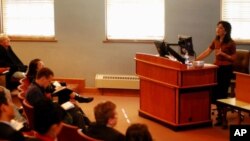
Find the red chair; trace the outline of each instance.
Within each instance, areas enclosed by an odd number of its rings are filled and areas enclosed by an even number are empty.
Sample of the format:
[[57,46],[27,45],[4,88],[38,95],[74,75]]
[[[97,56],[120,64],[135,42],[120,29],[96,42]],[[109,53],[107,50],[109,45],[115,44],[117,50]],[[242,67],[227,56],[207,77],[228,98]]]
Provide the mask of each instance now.
[[77,133],[77,131],[78,127],[76,126],[71,125],[64,123],[63,124],[61,131],[57,137],[58,139],[58,141],[79,141],[80,137]]
[[21,90],[25,92],[23,93],[26,94],[26,92],[30,84],[29,80],[25,77],[26,78],[24,78],[19,81],[20,83],[19,87],[18,85],[18,90],[21,91]]
[[81,137],[82,138],[81,141],[100,141],[102,140],[98,140],[88,136],[82,132],[82,129],[78,129],[77,132]]
[[58,141],[99,141],[101,140],[97,140],[87,136],[82,133],[81,134],[81,129],[80,129],[76,126],[71,125],[64,123],[63,124],[61,131],[57,137]]
[[17,95],[20,102],[23,107],[23,101],[25,98],[24,91],[20,90],[22,91],[19,91],[18,95]]
[[30,82],[27,77],[25,77],[20,80],[20,84],[22,84],[26,86],[29,86],[30,84]]
[[29,127],[30,129],[34,129],[34,110],[32,104],[31,106],[25,98],[22,103],[23,104],[23,108],[27,119],[28,121]]

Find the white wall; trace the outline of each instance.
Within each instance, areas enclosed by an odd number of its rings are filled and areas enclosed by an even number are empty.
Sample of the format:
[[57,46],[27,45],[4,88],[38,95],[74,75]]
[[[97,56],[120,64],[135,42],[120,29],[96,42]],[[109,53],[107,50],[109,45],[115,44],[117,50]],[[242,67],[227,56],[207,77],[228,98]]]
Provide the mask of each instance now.
[[[56,76],[60,77],[85,78],[88,87],[94,87],[94,79],[96,73],[118,74],[135,74],[135,64],[134,57],[137,52],[151,53],[156,54],[155,48],[153,44],[127,43],[105,43],[101,42],[105,39],[105,8],[104,4],[105,0],[55,0],[55,16],[56,36],[57,42],[12,42],[12,47],[25,64],[28,64],[31,59],[36,58],[41,58],[49,68],[53,69]],[[205,49],[214,37],[214,31],[220,15],[220,0],[166,0],[166,40],[170,42],[177,42],[177,34],[182,34],[191,35],[193,38],[194,47],[197,53],[198,54]],[[212,62],[212,58],[208,58],[206,62]]]

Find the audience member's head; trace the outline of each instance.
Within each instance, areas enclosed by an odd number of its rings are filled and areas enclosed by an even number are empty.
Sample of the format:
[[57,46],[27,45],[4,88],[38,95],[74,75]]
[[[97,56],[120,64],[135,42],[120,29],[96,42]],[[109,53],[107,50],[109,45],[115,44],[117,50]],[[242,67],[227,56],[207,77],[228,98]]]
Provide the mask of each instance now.
[[42,87],[46,88],[47,87],[51,84],[54,74],[52,70],[46,67],[42,67],[44,68],[41,68],[38,72],[36,76],[36,83],[37,83]]
[[101,125],[105,125],[110,127],[114,127],[117,123],[117,119],[116,106],[113,102],[109,101],[105,101],[107,102],[102,102],[95,106],[94,109],[94,113],[96,121],[97,124]]
[[6,94],[3,88],[0,87],[0,120],[8,122],[12,119],[14,118],[14,105],[11,100]]
[[31,60],[29,64],[27,73],[26,75],[30,82],[32,82],[35,78],[37,74],[37,73],[40,69],[44,67],[44,65],[43,61],[37,58],[32,60]]
[[6,48],[9,46],[10,46],[10,40],[8,36],[6,34],[2,33],[0,35],[0,45]]
[[128,128],[126,132],[126,141],[152,141],[152,137],[149,131],[147,126],[145,124],[135,123],[136,124],[131,124]]
[[[14,118],[15,114],[14,104],[12,102],[6,94],[4,88],[0,87],[0,123],[0,141],[24,141],[25,139],[25,138],[22,133],[22,132],[16,130],[14,125],[11,122],[12,119]],[[29,140],[28,137],[27,140]]]
[[54,103],[50,100],[41,100],[34,105],[34,128],[39,134],[49,136],[54,138],[59,134],[62,127],[62,122],[66,114],[64,110],[59,104],[55,103]]

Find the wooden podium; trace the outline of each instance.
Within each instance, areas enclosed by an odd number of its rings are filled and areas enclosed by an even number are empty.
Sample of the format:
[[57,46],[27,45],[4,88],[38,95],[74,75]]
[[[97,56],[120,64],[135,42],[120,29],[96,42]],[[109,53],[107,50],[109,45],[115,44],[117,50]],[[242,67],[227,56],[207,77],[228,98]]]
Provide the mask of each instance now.
[[136,72],[140,79],[140,106],[139,115],[146,118],[150,119],[169,127],[174,130],[179,130],[197,126],[211,126],[212,124],[210,113],[211,111],[210,97],[211,89],[216,83],[216,71],[217,66],[211,65],[206,64],[203,68],[189,68],[185,65],[175,61],[169,60],[169,59],[148,54],[142,54],[138,53],[135,58],[136,62]]

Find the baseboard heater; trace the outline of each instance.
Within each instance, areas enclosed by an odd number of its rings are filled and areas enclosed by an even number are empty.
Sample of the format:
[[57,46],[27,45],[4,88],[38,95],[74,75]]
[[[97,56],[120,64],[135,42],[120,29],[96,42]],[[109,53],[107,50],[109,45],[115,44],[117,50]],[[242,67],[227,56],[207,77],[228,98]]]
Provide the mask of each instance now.
[[109,74],[96,74],[95,81],[95,87],[98,88],[106,88],[123,89],[139,89],[139,80],[138,76],[134,75],[127,75]]

